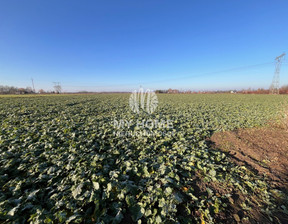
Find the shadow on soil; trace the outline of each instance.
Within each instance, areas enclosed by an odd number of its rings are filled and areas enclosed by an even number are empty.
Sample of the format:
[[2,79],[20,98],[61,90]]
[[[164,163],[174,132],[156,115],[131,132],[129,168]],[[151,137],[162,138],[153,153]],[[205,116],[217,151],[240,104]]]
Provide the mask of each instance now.
[[[273,192],[272,197],[274,198],[278,208],[271,212],[274,219],[274,221],[270,221],[268,217],[259,208],[259,200],[255,195],[255,208],[252,210],[250,215],[252,219],[249,223],[275,223],[275,219],[279,223],[288,223],[288,213],[282,212],[288,208],[288,130],[278,127],[264,127],[262,128],[257,128],[215,133],[212,136],[207,142],[211,149],[220,150],[224,152],[231,158],[233,162],[240,166],[244,166],[257,175],[263,176],[270,186]],[[238,197],[232,204],[231,212],[236,212],[240,218],[243,216],[240,204],[245,200],[245,196],[238,192],[234,196]]]

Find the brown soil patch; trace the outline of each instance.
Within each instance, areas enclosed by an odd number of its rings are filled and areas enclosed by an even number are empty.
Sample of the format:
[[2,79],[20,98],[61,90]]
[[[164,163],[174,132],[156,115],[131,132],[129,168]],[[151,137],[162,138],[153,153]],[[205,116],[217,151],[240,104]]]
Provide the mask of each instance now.
[[212,142],[214,142],[216,148],[229,153],[232,158],[237,164],[249,166],[260,174],[266,175],[271,180],[271,184],[275,187],[288,189],[288,131],[277,127],[259,128],[240,130],[230,132],[216,133],[211,137]]
[[[226,132],[217,133],[213,134],[209,142],[212,143],[213,148],[219,150],[219,149],[229,154],[229,155],[235,163],[242,166],[242,164],[260,175],[266,176],[271,187],[280,189],[284,194],[288,195],[288,133],[287,129],[271,126],[273,127],[267,127],[248,129],[244,129]],[[257,206],[255,206],[253,215],[255,223],[270,223],[260,211],[257,211]],[[274,214],[278,219],[279,223],[288,223],[288,215],[280,214]],[[277,200],[277,204],[281,205],[283,202]],[[235,206],[234,213],[237,209]]]

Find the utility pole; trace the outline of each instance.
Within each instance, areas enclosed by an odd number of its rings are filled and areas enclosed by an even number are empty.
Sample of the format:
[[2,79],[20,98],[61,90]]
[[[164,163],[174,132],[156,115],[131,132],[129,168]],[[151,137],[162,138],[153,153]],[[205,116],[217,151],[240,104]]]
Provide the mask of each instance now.
[[35,94],[36,93],[35,90],[33,78],[31,78],[33,90]]
[[275,58],[275,70],[273,79],[272,83],[270,87],[270,93],[273,94],[279,94],[279,77],[281,66],[286,54],[284,53],[279,56]]

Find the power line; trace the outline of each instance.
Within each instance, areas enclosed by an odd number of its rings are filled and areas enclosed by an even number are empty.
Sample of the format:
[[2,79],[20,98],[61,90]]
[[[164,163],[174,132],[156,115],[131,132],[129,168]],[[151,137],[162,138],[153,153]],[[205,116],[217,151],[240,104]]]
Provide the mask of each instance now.
[[257,64],[245,66],[237,67],[214,72],[204,73],[196,75],[174,78],[166,79],[161,80],[137,83],[117,84],[111,85],[107,85],[99,86],[101,85],[95,86],[73,86],[65,85],[65,87],[77,87],[81,88],[90,87],[98,88],[109,87],[131,86],[139,85],[142,84],[142,85],[147,84],[160,83],[164,82],[171,81],[181,80],[194,78],[201,77],[211,76],[219,74],[224,73],[235,71],[248,70],[252,68],[259,67],[263,66],[270,65],[274,64],[274,62],[267,62],[265,63]]

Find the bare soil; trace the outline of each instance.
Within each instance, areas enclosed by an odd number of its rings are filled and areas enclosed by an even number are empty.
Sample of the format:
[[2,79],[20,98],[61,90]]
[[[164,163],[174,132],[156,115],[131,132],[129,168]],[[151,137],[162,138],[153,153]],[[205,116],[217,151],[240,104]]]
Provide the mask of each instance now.
[[[249,129],[238,130],[227,132],[214,133],[209,141],[213,148],[227,153],[232,160],[237,164],[242,166],[243,165],[254,171],[255,173],[266,177],[271,187],[276,188],[288,195],[288,133],[287,129],[271,126],[273,127],[265,127]],[[272,223],[261,212],[256,205],[252,213],[252,223]],[[276,217],[278,221],[277,223],[288,223],[288,216],[282,213],[274,213],[274,217]],[[241,212],[241,208],[236,206],[242,201],[241,199],[239,203],[235,203],[234,212]],[[284,202],[278,201],[279,205],[280,205]]]
[[211,140],[216,148],[229,153],[234,162],[240,165],[248,166],[260,174],[265,175],[270,179],[270,183],[275,187],[283,189],[283,188],[288,189],[288,132],[287,130],[275,127],[263,128],[259,128],[240,130],[229,132],[216,133],[212,135]]

